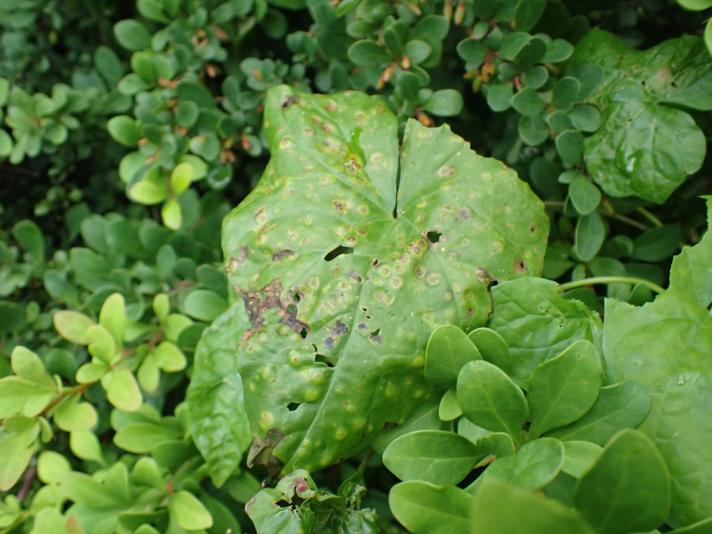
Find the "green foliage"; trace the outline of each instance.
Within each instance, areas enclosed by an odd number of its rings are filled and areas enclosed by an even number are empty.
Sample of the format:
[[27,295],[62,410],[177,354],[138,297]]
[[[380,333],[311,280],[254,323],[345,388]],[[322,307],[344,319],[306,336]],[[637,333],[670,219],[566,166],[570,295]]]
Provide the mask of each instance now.
[[712,125],[712,4],[707,0],[596,2],[565,0],[135,0],[4,0],[0,6],[0,487],[0,533],[425,532],[549,533],[708,532],[711,522],[709,433],[712,276],[711,200],[707,145]]

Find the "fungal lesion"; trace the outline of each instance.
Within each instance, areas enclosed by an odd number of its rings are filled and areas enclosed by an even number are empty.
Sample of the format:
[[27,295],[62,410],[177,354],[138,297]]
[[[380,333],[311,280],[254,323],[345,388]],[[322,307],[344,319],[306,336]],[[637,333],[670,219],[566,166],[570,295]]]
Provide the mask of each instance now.
[[245,290],[238,286],[234,286],[236,291],[242,298],[251,326],[242,336],[241,343],[246,341],[265,325],[265,313],[270,310],[276,310],[278,314],[280,323],[285,325],[295,332],[306,338],[309,332],[309,325],[297,319],[297,303],[299,302],[298,293],[290,292],[287,298],[282,299],[282,285],[279,278],[275,278],[272,282],[260,289],[252,290]]

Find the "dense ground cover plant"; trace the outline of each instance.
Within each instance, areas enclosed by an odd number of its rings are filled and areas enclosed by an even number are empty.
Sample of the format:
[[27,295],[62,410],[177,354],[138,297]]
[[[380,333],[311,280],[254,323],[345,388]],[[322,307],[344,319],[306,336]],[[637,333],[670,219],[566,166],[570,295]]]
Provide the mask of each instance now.
[[9,0],[0,7],[0,504],[0,532],[488,532],[706,532],[712,520],[709,439],[712,254],[709,157],[712,78],[710,4],[707,0],[611,2],[540,0],[397,1],[365,0],[139,0],[134,3],[37,0]]

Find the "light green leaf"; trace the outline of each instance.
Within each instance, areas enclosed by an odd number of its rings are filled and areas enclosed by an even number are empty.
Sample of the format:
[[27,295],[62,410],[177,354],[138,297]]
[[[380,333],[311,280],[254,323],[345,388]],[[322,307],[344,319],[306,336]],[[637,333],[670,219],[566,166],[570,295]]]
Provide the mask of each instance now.
[[39,433],[39,426],[35,419],[24,417],[14,417],[6,420],[0,430],[0,449],[2,453],[2,460],[0,464],[0,491],[7,491],[12,488],[23,473],[34,453],[36,440]]
[[667,519],[671,503],[669,475],[663,459],[651,440],[639,431],[627,429],[620,432],[607,444],[598,460],[590,470],[582,476],[576,488],[575,501],[576,507],[582,514],[598,531],[613,534],[648,531],[657,528]]
[[481,355],[473,343],[460,328],[452,325],[441,325],[434,330],[429,339],[426,347],[424,372],[427,380],[436,387],[445,389],[455,385],[459,372],[466,363],[474,360],[481,359]]
[[410,481],[397,484],[391,488],[389,495],[389,504],[391,511],[398,521],[414,534],[451,534],[455,532],[469,532],[469,525],[470,509],[472,505],[472,497],[462,489],[451,486],[439,486],[421,481]]
[[459,91],[452,89],[441,89],[433,92],[423,106],[425,110],[437,116],[446,117],[458,115],[461,111],[463,106],[463,98]]
[[588,412],[598,397],[601,380],[601,368],[600,357],[594,345],[587,340],[578,340],[557,356],[539,364],[530,377],[527,388],[527,399],[531,412],[532,420],[530,431],[531,436],[538,436],[547,431],[573,422]]
[[79,312],[66,310],[62,310],[55,313],[53,317],[53,321],[55,328],[61,336],[73,343],[81,345],[88,345],[89,341],[86,335],[89,328],[95,324],[94,321],[87,316]]
[[462,410],[457,401],[456,392],[454,387],[446,391],[441,398],[438,408],[438,417],[443,421],[451,421],[456,419],[462,415]]
[[182,433],[177,429],[164,424],[154,423],[144,423],[139,422],[128,424],[120,428],[114,436],[114,443],[121,448],[127,451],[139,454],[150,452],[154,446],[162,442],[182,439]]
[[116,355],[117,351],[117,347],[113,337],[109,331],[100,325],[92,325],[86,332],[86,338],[89,342],[88,350],[93,357],[105,364],[110,364]]
[[420,480],[440,485],[457,484],[465,478],[484,455],[479,454],[474,444],[466,438],[452,432],[433,430],[423,430],[406,434],[393,441],[386,449],[383,455],[383,463],[388,469],[402,480]]
[[70,438],[69,443],[71,451],[78,457],[85,460],[91,460],[103,464],[104,461],[100,444],[96,435],[91,430],[75,430],[70,433]]
[[57,483],[61,481],[71,470],[71,465],[65,456],[59,453],[52,451],[43,451],[39,456],[37,464],[37,473],[39,478],[46,484]]
[[522,427],[529,416],[529,410],[523,392],[503,371],[488,362],[480,360],[468,363],[462,368],[457,381],[457,399],[465,416],[474,423],[491,431],[504,431],[511,435],[515,441],[520,441],[522,437]]
[[186,365],[186,359],[184,355],[174,343],[169,341],[163,341],[154,349],[153,354],[157,359],[162,370],[169,372],[177,372],[183,370]]
[[73,395],[63,400],[53,411],[53,417],[55,422],[60,429],[67,431],[88,430],[95,426],[97,421],[97,413],[93,406],[87,402],[79,402],[80,395]]
[[123,336],[126,320],[125,304],[123,296],[119,293],[114,293],[106,299],[101,309],[99,320],[100,325],[110,332],[116,344],[121,346],[123,340]]
[[602,452],[602,447],[594,443],[586,441],[563,441],[565,453],[564,463],[561,470],[575,478],[579,478],[591,468]]
[[130,116],[124,115],[120,115],[111,118],[107,123],[107,129],[112,138],[122,145],[129,147],[133,147],[137,145],[140,138],[141,134],[138,122]]
[[161,213],[162,220],[165,226],[173,230],[179,230],[182,224],[182,211],[180,205],[176,199],[170,199],[165,202],[162,208]]
[[176,196],[179,195],[188,188],[193,178],[193,167],[188,163],[181,163],[173,169],[171,176],[171,185],[173,192]]
[[142,405],[142,396],[137,383],[131,371],[125,368],[120,368],[110,372],[102,378],[102,384],[106,390],[108,399],[114,406],[122,410],[131,412],[137,410]]
[[180,527],[189,530],[198,530],[210,528],[213,524],[213,520],[211,514],[200,501],[191,493],[182,489],[176,493],[171,497],[169,505],[170,513]]
[[223,297],[212,291],[202,289],[198,289],[189,293],[185,299],[183,306],[187,314],[196,319],[208,322],[213,320],[227,309],[227,302]]

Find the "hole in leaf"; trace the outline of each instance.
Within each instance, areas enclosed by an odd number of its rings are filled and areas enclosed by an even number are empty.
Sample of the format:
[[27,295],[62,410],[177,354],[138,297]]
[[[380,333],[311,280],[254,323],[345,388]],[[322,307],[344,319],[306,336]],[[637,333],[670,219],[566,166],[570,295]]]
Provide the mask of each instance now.
[[372,266],[378,266],[380,262],[379,261],[378,259],[374,259],[372,262]]
[[302,338],[303,339],[305,339],[307,337],[308,333],[308,331],[306,327],[302,327],[299,333]]
[[290,402],[287,406],[287,408],[290,412],[294,411],[300,407],[301,403],[294,402]]
[[438,243],[442,234],[439,232],[434,231],[430,231],[426,233],[427,238],[430,243]]
[[328,262],[333,260],[338,257],[345,254],[352,254],[354,249],[351,247],[347,247],[339,245],[324,256],[324,260]]
[[294,292],[292,295],[292,299],[295,303],[299,303],[301,299],[301,297],[299,293],[298,292]]
[[326,364],[329,368],[334,367],[334,364],[324,355],[320,354],[316,354],[315,357],[315,362],[322,363]]

